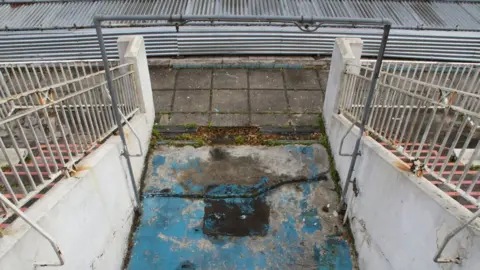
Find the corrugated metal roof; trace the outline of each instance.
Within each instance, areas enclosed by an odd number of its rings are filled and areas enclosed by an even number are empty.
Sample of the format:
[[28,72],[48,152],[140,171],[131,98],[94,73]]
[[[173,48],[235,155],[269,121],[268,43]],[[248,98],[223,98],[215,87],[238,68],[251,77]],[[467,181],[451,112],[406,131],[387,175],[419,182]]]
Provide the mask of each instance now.
[[92,27],[92,19],[95,14],[122,15],[132,14],[141,15],[163,15],[168,14],[203,15],[269,15],[292,16],[348,17],[369,18],[390,18],[394,23],[394,28],[401,29],[417,29],[428,28],[444,30],[480,31],[480,1],[395,1],[373,0],[369,1],[353,0],[213,0],[123,0],[121,1],[102,1],[40,2],[18,5],[0,4],[0,29],[18,30],[23,29],[57,29],[88,28]]

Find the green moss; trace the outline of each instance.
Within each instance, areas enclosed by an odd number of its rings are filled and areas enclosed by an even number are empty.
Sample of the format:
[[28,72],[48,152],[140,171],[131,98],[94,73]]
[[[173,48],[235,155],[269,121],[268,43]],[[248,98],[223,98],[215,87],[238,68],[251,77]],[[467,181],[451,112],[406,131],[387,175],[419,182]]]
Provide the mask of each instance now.
[[239,135],[235,137],[235,144],[239,145],[240,144],[244,144],[245,142],[245,140],[243,136]]
[[29,155],[27,155],[24,160],[27,164],[31,162],[32,161],[32,157]]
[[340,184],[341,183],[339,175],[337,169],[336,171],[336,166],[328,139],[322,115],[320,113],[318,120],[321,136],[320,134],[319,142],[324,146],[328,153],[329,158],[330,172],[332,180],[335,186],[335,190],[337,194],[337,199],[339,202],[342,191]]
[[1,169],[4,173],[5,172],[11,171],[11,167],[9,165],[5,165],[1,167]]
[[155,137],[155,139],[160,139],[161,137],[160,131],[154,128],[152,131],[152,137]]
[[189,124],[185,124],[184,127],[188,129],[193,129],[197,127],[197,124],[195,123],[187,123]]
[[195,147],[200,147],[205,145],[205,143],[202,139],[198,138],[195,140],[194,148]]
[[195,136],[191,134],[185,133],[178,135],[175,137],[175,139],[180,140],[194,140],[195,138]]

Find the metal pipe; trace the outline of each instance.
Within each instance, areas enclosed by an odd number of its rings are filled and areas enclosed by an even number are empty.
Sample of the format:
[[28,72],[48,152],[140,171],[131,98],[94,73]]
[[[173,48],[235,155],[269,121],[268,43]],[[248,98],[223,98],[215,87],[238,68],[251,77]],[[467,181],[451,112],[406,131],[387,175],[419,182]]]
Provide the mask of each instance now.
[[135,200],[135,210],[138,211],[140,207],[140,199],[137,187],[135,180],[132,166],[128,150],[125,134],[123,128],[122,121],[119,109],[117,105],[117,96],[115,90],[113,86],[113,80],[108,60],[103,37],[101,24],[101,20],[95,19],[98,17],[94,17],[94,22],[102,56],[102,59],[104,66],[108,89],[112,100],[112,104],[115,120],[118,127],[119,134],[123,145],[123,150],[122,154],[126,160],[127,165],[131,184],[133,189]]
[[58,245],[54,239],[43,229],[36,223],[29,218],[19,209],[12,203],[2,194],[0,192],[0,201],[12,210],[17,215],[44,237],[50,244],[54,250],[56,254],[59,261],[58,263],[35,263],[36,266],[44,267],[49,266],[64,266],[64,261],[62,253]]
[[381,68],[384,55],[391,26],[390,24],[385,24],[383,33],[382,38],[381,46],[380,46],[374,70],[370,87],[365,105],[362,116],[362,120],[360,126],[360,132],[353,151],[351,161],[344,186],[342,192],[340,206],[342,206],[345,202],[346,196],[351,180],[358,155],[361,140],[365,130],[365,126],[369,118],[369,114],[371,110],[371,105],[373,98],[378,78]]
[[478,217],[480,217],[480,210],[477,210],[473,216],[464,224],[458,227],[448,234],[445,238],[435,254],[434,258],[434,262],[439,263],[460,263],[461,258],[440,258],[441,255],[446,246],[449,242],[455,235],[466,227],[471,223]]

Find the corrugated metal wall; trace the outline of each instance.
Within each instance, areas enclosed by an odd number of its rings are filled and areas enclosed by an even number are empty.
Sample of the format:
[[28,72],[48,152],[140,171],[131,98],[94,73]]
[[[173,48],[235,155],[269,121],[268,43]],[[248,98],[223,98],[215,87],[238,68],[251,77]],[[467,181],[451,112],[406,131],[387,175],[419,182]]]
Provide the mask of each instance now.
[[[138,0],[134,1],[84,1],[37,3],[14,7],[6,4],[0,4],[0,35],[0,61],[12,61],[66,59],[86,59],[99,58],[98,45],[92,25],[92,19],[95,14],[121,15],[130,14],[247,15],[319,16],[332,17],[388,18],[395,22],[385,55],[391,58],[408,58],[480,62],[480,2],[476,1],[459,2],[445,1],[368,1],[279,0]],[[116,56],[116,36],[128,34],[140,34],[145,36],[148,56],[220,54],[294,54],[329,55],[333,47],[334,38],[338,36],[359,36],[365,40],[365,53],[374,57],[380,41],[380,31],[373,29],[339,28],[320,28],[316,33],[303,33],[295,27],[277,26],[230,26],[217,24],[216,26],[181,26],[178,34],[172,26],[125,28],[105,28],[106,40],[110,56]]]

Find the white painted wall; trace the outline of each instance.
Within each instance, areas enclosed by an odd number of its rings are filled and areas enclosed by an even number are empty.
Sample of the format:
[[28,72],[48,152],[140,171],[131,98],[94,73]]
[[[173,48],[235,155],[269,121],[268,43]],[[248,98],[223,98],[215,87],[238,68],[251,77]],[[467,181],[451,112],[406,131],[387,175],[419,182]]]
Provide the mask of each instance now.
[[[361,145],[361,155],[357,160],[354,176],[357,180],[360,191],[359,197],[354,196],[350,186],[347,196],[349,218],[355,239],[355,245],[359,255],[359,264],[361,269],[370,270],[385,270],[390,269],[401,270],[460,269],[469,270],[480,269],[480,220],[475,222],[452,239],[443,253],[443,257],[453,258],[459,256],[463,258],[462,265],[433,263],[433,258],[437,248],[448,233],[465,222],[472,215],[469,211],[437,188],[425,179],[416,177],[409,173],[400,171],[394,164],[397,158],[371,138],[364,136]],[[340,141],[352,123],[339,114],[333,105],[337,102],[340,82],[329,82],[324,109],[331,110],[324,113],[327,131],[339,174],[343,184],[346,178],[351,158],[338,155]],[[342,67],[346,61],[352,61],[349,54],[346,60],[341,58],[345,51],[341,46],[348,45],[351,41],[337,39],[331,65],[335,67]],[[343,152],[352,152],[359,131],[356,127],[351,130],[344,143]],[[341,79],[340,75],[330,74],[329,79],[334,78]],[[356,58],[361,57],[357,50]]]
[[[50,267],[41,269],[73,269],[84,270],[88,269],[115,270],[120,269],[127,247],[127,242],[133,218],[133,194],[129,179],[125,160],[121,155],[122,145],[119,136],[112,136],[101,147],[94,151],[79,164],[80,171],[72,178],[62,180],[49,191],[46,195],[27,210],[26,214],[46,230],[58,242],[65,259],[65,265],[61,267]],[[0,239],[0,270],[15,270],[34,269],[33,262],[52,262],[56,260],[56,256],[48,242],[22,220],[17,219],[6,231],[8,235]],[[131,157],[136,182],[140,180],[149,143],[154,119],[150,81],[145,82],[144,73],[149,74],[142,37],[134,37],[135,45],[126,47],[125,55],[129,61],[135,64],[138,76],[137,81],[142,79],[139,89],[144,105],[141,113],[137,114],[131,121],[132,126],[140,137],[144,153],[142,157]],[[125,127],[129,151],[136,155],[140,150],[137,141],[128,127]],[[138,69],[143,73],[138,75]]]

